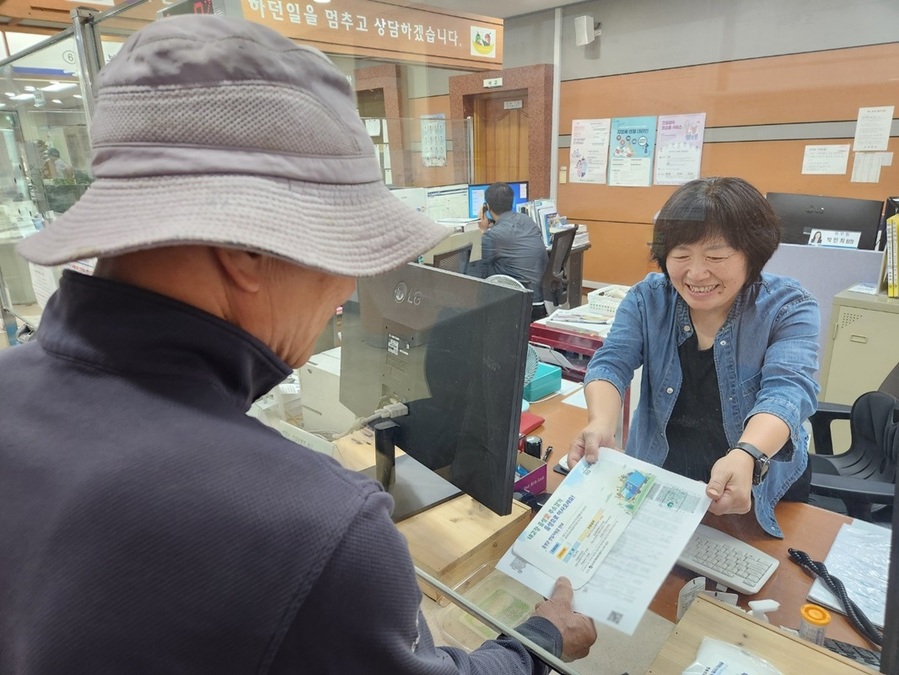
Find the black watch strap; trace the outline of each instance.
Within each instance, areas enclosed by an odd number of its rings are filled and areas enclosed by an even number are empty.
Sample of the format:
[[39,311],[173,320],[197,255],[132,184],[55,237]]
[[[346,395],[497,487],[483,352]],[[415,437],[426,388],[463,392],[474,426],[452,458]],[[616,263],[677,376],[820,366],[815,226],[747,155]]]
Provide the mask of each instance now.
[[759,485],[762,481],[767,473],[770,458],[759,450],[757,447],[747,442],[739,441],[732,446],[731,450],[735,449],[739,449],[750,455],[754,461],[753,477],[752,481],[753,485]]

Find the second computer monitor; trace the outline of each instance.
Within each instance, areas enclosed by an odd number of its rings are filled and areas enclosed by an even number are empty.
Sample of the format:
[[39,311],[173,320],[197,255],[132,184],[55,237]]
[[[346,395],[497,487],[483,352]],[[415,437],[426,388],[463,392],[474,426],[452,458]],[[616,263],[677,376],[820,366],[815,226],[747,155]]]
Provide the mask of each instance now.
[[781,243],[805,244],[875,250],[883,205],[883,201],[823,196],[770,192],[765,196],[782,222],[783,229]]
[[[485,193],[490,184],[474,184],[469,186],[468,191],[469,213],[469,218],[476,218],[480,217],[482,208],[485,202]],[[512,188],[513,194],[513,211],[518,211],[520,205],[529,201],[527,182],[508,182],[507,184]]]

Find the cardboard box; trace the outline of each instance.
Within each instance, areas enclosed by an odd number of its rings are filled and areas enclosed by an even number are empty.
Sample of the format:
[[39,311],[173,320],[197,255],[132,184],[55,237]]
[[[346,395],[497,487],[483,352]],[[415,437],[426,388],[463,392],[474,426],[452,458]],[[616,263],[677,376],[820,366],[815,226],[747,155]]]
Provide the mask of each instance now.
[[526,491],[532,494],[538,494],[546,491],[547,483],[547,464],[538,458],[537,458],[520,451],[517,458],[518,464],[528,470],[528,473],[516,481],[513,486],[515,491]]

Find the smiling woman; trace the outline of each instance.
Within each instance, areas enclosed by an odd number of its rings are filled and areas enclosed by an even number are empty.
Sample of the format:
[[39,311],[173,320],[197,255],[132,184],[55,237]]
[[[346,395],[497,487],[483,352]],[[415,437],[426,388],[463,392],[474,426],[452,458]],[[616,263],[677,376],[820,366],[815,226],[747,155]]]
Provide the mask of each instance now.
[[670,197],[655,220],[652,255],[662,270],[635,285],[622,301],[607,339],[591,360],[585,379],[590,422],[571,445],[569,459],[595,458],[598,446],[613,444],[621,402],[636,369],[642,365],[642,388],[625,449],[627,453],[707,484],[713,514],[744,513],[754,508],[759,524],[772,536],[782,536],[772,511],[779,498],[806,501],[808,496],[807,435],[801,425],[815,409],[818,387],[813,376],[817,366],[818,307],[813,297],[794,280],[760,273],[778,245],[780,230],[778,220],[762,194],[741,178],[711,178],[687,182]]

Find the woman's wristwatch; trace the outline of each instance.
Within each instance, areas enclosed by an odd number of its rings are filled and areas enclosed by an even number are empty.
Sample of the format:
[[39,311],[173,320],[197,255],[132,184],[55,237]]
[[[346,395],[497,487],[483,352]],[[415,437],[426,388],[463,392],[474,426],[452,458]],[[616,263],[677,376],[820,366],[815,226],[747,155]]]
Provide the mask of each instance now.
[[752,457],[754,461],[754,465],[752,481],[752,485],[759,485],[766,476],[769,466],[770,458],[753,445],[747,442],[740,441],[734,444],[728,452],[737,449],[744,451]]

